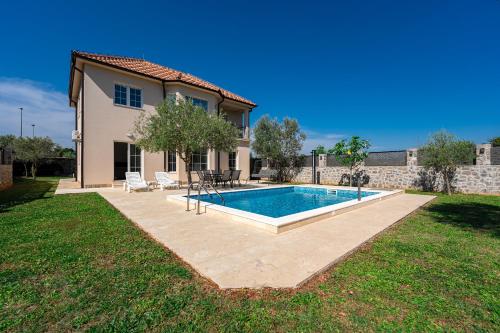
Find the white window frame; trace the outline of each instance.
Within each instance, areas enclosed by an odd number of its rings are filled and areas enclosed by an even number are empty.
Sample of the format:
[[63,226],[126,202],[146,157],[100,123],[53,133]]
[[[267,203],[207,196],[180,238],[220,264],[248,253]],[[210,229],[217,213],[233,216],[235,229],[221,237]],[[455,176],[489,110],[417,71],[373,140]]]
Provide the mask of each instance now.
[[175,156],[175,163],[171,163],[175,165],[175,171],[170,171],[169,168],[170,163],[169,162],[169,157],[170,151],[167,151],[166,157],[167,161],[166,160],[167,170],[165,170],[169,173],[177,173],[177,155],[174,151],[173,155]]
[[[113,103],[114,105],[119,107],[123,107],[140,110],[143,110],[144,102],[144,89],[141,87],[120,82],[114,82],[113,89]],[[115,91],[115,86],[117,85],[122,86],[126,88],[126,105],[121,104],[117,104],[115,101],[114,95]],[[130,88],[138,90],[142,91],[141,92],[141,98],[140,102],[141,106],[139,107],[131,106],[130,103]]]
[[[210,170],[210,153],[207,149],[206,152],[206,169],[199,169],[202,170]],[[191,158],[191,164],[189,168],[190,170],[190,172],[195,172],[198,171],[193,168],[194,163],[193,162],[193,158]],[[194,154],[193,152],[192,156]],[[200,165],[202,164],[200,163],[199,163]]]
[[[141,109],[143,108],[143,89],[141,88],[136,87],[132,86],[129,86],[127,87],[128,91],[128,106],[132,108]],[[139,107],[131,105],[131,89],[137,90],[140,91],[140,105]]]
[[[131,145],[135,145],[135,143],[129,143],[131,142],[127,143],[127,172],[130,172],[131,167],[130,162],[130,155],[131,157],[130,151],[130,147]],[[140,174],[142,179],[144,180],[144,151],[145,150],[141,149],[140,158],[141,156],[141,166],[140,164],[141,169]]]
[[203,98],[202,98],[195,96],[188,95],[184,95],[184,99],[186,102],[190,99],[195,99],[206,102],[207,104],[207,109],[204,111],[209,112],[209,101]]
[[166,100],[170,99],[169,98],[169,97],[173,97],[173,99],[177,105],[178,103],[178,96],[177,92],[167,92],[166,95]]
[[[239,156],[238,151],[228,152],[228,168],[231,170],[238,170],[239,164]],[[235,154],[234,163],[234,169],[231,169],[230,164],[230,154],[233,153]]]
[[[114,83],[113,88],[113,104],[119,106],[125,107],[128,106],[128,88],[126,85],[119,83]],[[125,104],[116,103],[116,92],[117,86],[124,87],[125,89]]]

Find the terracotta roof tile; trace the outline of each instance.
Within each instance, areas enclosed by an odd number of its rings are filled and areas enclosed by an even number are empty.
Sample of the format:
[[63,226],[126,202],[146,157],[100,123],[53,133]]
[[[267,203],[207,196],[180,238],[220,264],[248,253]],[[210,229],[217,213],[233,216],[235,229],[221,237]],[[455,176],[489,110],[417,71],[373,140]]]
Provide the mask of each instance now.
[[255,107],[257,105],[251,101],[199,78],[193,75],[147,61],[147,60],[135,58],[119,56],[105,55],[79,51],[73,51],[73,55],[86,59],[93,60],[103,64],[107,64],[116,67],[131,71],[158,79],[163,80],[173,80],[189,84],[216,92],[220,92],[226,98],[247,104]]

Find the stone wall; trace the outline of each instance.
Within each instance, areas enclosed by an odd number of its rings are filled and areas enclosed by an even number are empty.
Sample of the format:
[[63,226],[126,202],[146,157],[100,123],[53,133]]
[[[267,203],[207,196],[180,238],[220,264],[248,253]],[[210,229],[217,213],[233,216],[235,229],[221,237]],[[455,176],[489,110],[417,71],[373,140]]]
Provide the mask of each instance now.
[[[423,167],[417,165],[417,149],[409,149],[407,152],[407,166],[362,166],[362,170],[366,172],[368,183],[363,186],[369,187],[406,189],[409,188],[424,189],[429,190],[431,186],[436,190],[440,190],[444,187],[441,177],[434,177],[428,174]],[[500,194],[500,165],[491,165],[490,160],[490,149],[489,145],[478,145],[478,152],[475,165],[460,166],[457,170],[452,185],[457,192],[470,193],[485,193]],[[320,173],[320,180],[321,184],[329,184],[338,185],[342,179],[342,175],[349,174],[348,168],[337,166],[329,166],[325,163],[321,163],[325,158],[320,158],[320,162],[315,170]],[[312,179],[312,167],[304,167],[294,180],[298,182],[311,183]]]
[[[369,182],[365,186],[369,187],[405,189],[410,188],[423,189],[423,179],[427,179],[430,177],[421,177],[425,171],[423,167],[411,167],[389,166],[377,167],[365,166],[363,169],[369,177]],[[475,166],[465,166],[458,168],[454,179],[453,186],[457,192],[472,193],[487,193],[500,194],[500,166],[494,165],[477,165]],[[324,167],[315,169],[320,172],[320,178],[321,184],[329,184],[338,185],[343,175],[349,173],[348,168],[338,167]],[[304,167],[294,180],[298,182],[310,183],[312,178],[312,167]],[[437,176],[434,182],[436,190],[441,190],[443,185],[442,180]]]
[[12,166],[11,164],[0,164],[0,190],[3,190],[12,186],[13,185]]

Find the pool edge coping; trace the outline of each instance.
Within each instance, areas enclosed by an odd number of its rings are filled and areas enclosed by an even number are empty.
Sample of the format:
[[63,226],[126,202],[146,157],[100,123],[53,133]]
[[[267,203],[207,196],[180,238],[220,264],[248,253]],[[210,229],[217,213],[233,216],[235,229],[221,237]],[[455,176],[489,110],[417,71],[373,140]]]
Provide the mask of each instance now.
[[[200,208],[204,207],[206,211],[210,210],[228,215],[235,220],[273,232],[277,234],[286,231],[344,213],[356,208],[360,208],[369,204],[389,198],[396,195],[403,194],[405,190],[386,190],[370,188],[362,188],[362,191],[375,192],[381,192],[376,194],[365,197],[360,200],[354,199],[340,203],[296,213],[277,218],[249,212],[216,204],[200,201]],[[310,184],[306,185],[281,185],[263,188],[241,189],[233,189],[225,191],[220,191],[220,194],[244,191],[267,190],[286,187],[295,187],[322,188],[338,190],[358,191],[356,187],[334,186],[330,186]],[[176,194],[174,195],[167,195],[167,200],[187,204],[186,194]],[[197,199],[190,199],[196,207]]]

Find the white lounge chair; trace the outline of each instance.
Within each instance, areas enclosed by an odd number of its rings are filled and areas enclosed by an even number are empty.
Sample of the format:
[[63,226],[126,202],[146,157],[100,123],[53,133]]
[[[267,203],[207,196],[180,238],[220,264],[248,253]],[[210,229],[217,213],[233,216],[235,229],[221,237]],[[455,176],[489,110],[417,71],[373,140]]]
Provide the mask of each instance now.
[[140,190],[144,190],[149,191],[149,186],[141,177],[139,172],[125,172],[126,180],[124,184],[124,189],[130,193],[133,189],[135,191]]
[[180,189],[180,187],[179,182],[174,180],[169,177],[167,172],[155,172],[155,179],[157,184],[160,188],[162,191],[166,188],[175,188]]

